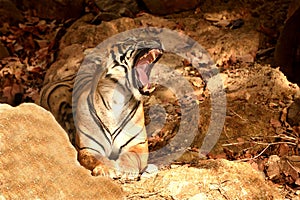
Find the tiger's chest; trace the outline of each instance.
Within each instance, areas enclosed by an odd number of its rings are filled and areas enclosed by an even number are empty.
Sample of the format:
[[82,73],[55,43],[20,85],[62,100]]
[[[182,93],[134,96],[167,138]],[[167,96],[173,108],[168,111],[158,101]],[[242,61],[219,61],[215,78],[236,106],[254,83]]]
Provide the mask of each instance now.
[[140,100],[136,99],[131,93],[124,92],[123,88],[118,87],[118,85],[114,84],[107,80],[101,80],[98,85],[94,93],[94,107],[97,114],[99,118],[106,126],[110,135],[114,135],[122,128],[125,132],[128,128],[132,129],[137,126],[140,127],[144,126],[144,117],[143,106]]

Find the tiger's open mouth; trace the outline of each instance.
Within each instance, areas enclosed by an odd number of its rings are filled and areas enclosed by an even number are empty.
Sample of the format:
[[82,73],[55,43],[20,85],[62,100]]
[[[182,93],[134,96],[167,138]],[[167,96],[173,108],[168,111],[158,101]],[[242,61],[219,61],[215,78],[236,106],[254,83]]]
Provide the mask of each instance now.
[[143,50],[138,56],[138,58],[135,65],[136,76],[138,81],[138,83],[137,83],[139,91],[143,94],[148,94],[152,92],[154,90],[151,90],[151,85],[149,81],[149,76],[151,71],[154,64],[154,63],[158,61],[162,55],[163,51],[160,49],[151,49],[149,50]]

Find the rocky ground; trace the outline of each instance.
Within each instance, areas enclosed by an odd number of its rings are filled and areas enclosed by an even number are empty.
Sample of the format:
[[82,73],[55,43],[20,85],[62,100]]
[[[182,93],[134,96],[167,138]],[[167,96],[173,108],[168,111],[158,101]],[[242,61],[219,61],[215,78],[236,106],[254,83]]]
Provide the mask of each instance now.
[[142,176],[141,181],[123,182],[118,180],[114,181],[108,178],[91,176],[90,171],[80,166],[76,159],[76,151],[69,142],[67,135],[49,112],[34,104],[23,104],[15,108],[5,105],[0,105],[0,129],[1,135],[0,156],[0,199],[31,199],[35,198],[44,199],[164,199],[283,199],[287,197],[296,198],[294,194],[288,192],[278,185],[266,181],[263,173],[256,170],[246,163],[235,163],[223,159],[202,161],[194,163],[193,167],[186,165],[171,165],[169,169],[162,170],[157,174]]
[[[146,198],[151,199],[200,199],[205,197],[209,199],[270,199],[299,198],[299,140],[300,128],[293,122],[287,120],[287,109],[300,94],[299,87],[289,81],[274,63],[273,55],[277,39],[286,19],[289,1],[279,0],[272,2],[262,0],[252,1],[219,1],[212,2],[206,1],[193,10],[162,16],[156,16],[143,12],[134,15],[135,18],[121,17],[117,15],[100,15],[96,17],[91,12],[76,20],[57,21],[41,19],[28,14],[24,15],[26,21],[17,27],[8,25],[1,27],[1,40],[8,54],[15,55],[1,59],[0,76],[0,102],[17,105],[23,102],[36,102],[52,112],[56,119],[72,137],[73,130],[70,110],[72,79],[84,57],[84,50],[94,47],[114,34],[134,28],[152,26],[176,30],[194,39],[208,51],[218,68],[223,81],[227,99],[227,108],[224,127],[216,145],[206,158],[223,160],[199,160],[199,151],[210,124],[211,108],[210,92],[204,85],[201,77],[193,67],[183,59],[171,53],[166,53],[158,64],[166,65],[187,79],[195,91],[197,103],[200,109],[198,131],[186,152],[167,166],[162,166],[162,170],[158,175],[133,183],[116,182],[123,190],[128,199]],[[146,120],[149,137],[152,163],[160,163],[159,156],[155,152],[174,138],[178,141],[185,140],[176,136],[180,121],[180,107],[173,91],[158,85],[146,102]],[[155,67],[153,74],[161,79],[169,79],[173,75]],[[2,181],[1,190],[5,197],[9,192],[6,183]],[[153,116],[150,108],[154,105],[160,105]],[[20,163],[18,173],[27,174]],[[167,121],[162,128],[160,123],[163,118]],[[10,165],[5,164],[5,170],[11,171]],[[6,138],[5,143],[14,144]],[[69,155],[75,164],[74,155]],[[7,163],[8,158],[0,161]],[[106,17],[110,19],[106,21],[101,21]],[[179,89],[185,85],[178,85]],[[8,176],[2,180],[9,180]],[[67,142],[66,138],[60,141]],[[51,156],[51,152],[45,151]],[[234,163],[226,160],[234,160]],[[63,169],[67,166],[62,164]],[[57,149],[59,145],[52,148]]]

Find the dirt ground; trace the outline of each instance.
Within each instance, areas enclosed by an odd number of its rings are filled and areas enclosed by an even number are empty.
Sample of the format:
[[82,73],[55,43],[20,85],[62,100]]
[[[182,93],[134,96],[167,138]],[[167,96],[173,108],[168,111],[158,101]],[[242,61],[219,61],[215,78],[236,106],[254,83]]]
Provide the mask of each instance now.
[[[295,84],[289,82],[274,63],[274,53],[276,42],[283,27],[290,1],[286,0],[269,1],[265,0],[218,0],[216,1],[205,1],[196,10],[160,17],[176,25],[174,29],[181,31],[195,40],[207,50],[216,64],[220,72],[227,97],[225,122],[218,142],[205,158],[225,158],[229,160],[238,160],[248,162],[256,169],[265,172],[267,169],[266,164],[270,155],[286,156],[299,155],[299,140],[300,128],[289,124],[286,119],[287,109],[292,103],[296,96],[300,94],[299,87]],[[166,88],[157,85],[155,90],[147,99],[145,104],[147,129],[149,138],[149,147],[152,152],[149,162],[160,163],[159,156],[155,152],[176,137],[176,141],[184,141],[186,136],[176,136],[181,118],[181,109],[174,93]],[[7,102],[11,104],[16,104],[26,101],[32,102],[40,98],[38,94],[43,85],[42,81],[49,65],[43,65],[31,67],[23,61],[10,60],[1,60],[0,76],[4,78],[0,82],[0,102]],[[172,69],[185,77],[191,83],[196,95],[196,101],[200,111],[198,129],[198,133],[185,153],[171,162],[179,164],[194,163],[199,159],[199,152],[211,121],[211,107],[210,92],[205,86],[197,70],[175,55],[166,53],[158,64],[168,64]],[[289,188],[300,189],[300,183],[285,176],[272,181],[285,185]],[[180,142],[176,142],[169,146],[165,153],[169,154],[181,148]],[[153,74],[166,74],[161,78],[168,78],[168,74],[155,68]],[[56,60],[45,56],[44,61],[51,63]],[[53,48],[50,54],[54,56],[57,49]],[[16,100],[18,94],[24,95],[20,100]],[[166,121],[165,125],[161,125],[162,121]],[[68,38],[65,37],[64,45]],[[153,105],[158,105],[153,110]]]
[[[289,83],[274,63],[273,54],[277,38],[283,26],[289,1],[281,1],[272,2],[265,1],[221,1],[211,5],[207,3],[200,7],[204,19],[212,24],[199,24],[197,10],[193,13],[189,12],[172,15],[165,17],[180,25],[184,32],[196,40],[208,50],[219,68],[224,84],[227,95],[227,112],[223,131],[217,144],[209,155],[214,158],[219,157],[230,159],[243,159],[251,161],[253,157],[263,158],[273,154],[288,155],[298,155],[297,138],[297,133],[286,121],[286,114],[287,108],[293,101],[294,97],[299,89],[295,84]],[[167,123],[159,133],[160,128],[155,127],[155,120],[162,121],[157,111],[156,116],[151,119],[151,125],[147,127],[150,138],[150,148],[154,150],[165,144],[172,134],[178,130],[180,114],[175,111],[179,110],[178,105],[172,108],[176,100],[171,92],[160,92],[168,89],[160,87],[151,95],[149,103],[163,105],[167,112]],[[174,67],[190,81],[195,91],[200,109],[199,133],[194,140],[191,146],[191,152],[178,159],[182,162],[190,162],[196,152],[201,146],[206,132],[210,123],[210,110],[209,91],[205,90],[196,69],[177,62]],[[220,25],[239,18],[245,19],[244,28],[237,29],[238,33],[230,33],[229,29]],[[161,61],[162,64],[172,63],[175,55],[165,55]],[[158,74],[165,74],[158,69]],[[203,30],[196,30],[199,26]],[[146,104],[146,112],[148,109],[148,104]],[[146,122],[150,123],[148,116]],[[209,34],[198,34],[204,32]]]

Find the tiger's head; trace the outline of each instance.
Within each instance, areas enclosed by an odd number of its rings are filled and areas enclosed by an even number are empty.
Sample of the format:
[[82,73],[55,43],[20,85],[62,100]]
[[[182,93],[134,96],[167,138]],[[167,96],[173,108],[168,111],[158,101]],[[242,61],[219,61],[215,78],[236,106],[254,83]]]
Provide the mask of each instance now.
[[110,48],[107,64],[107,70],[106,77],[114,80],[124,85],[133,93],[135,97],[139,97],[140,94],[147,95],[151,92],[151,86],[149,80],[150,73],[154,65],[160,58],[162,56],[163,50],[162,44],[156,39],[151,39],[136,41],[130,38],[124,42],[115,44]]

